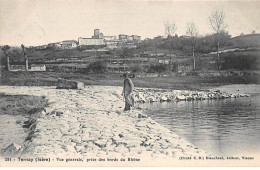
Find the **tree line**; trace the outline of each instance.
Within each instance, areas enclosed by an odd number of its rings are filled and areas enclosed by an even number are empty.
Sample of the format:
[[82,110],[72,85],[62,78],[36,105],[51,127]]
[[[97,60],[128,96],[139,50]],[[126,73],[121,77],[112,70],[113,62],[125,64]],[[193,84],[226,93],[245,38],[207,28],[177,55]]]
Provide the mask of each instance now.
[[208,22],[214,32],[214,34],[212,35],[208,35],[204,37],[198,37],[198,30],[196,24],[192,21],[187,23],[186,30],[186,35],[189,37],[179,38],[175,33],[177,29],[177,27],[175,23],[171,24],[167,23],[165,25],[165,33],[167,37],[167,39],[162,45],[161,43],[161,47],[166,48],[168,48],[172,50],[176,50],[189,51],[192,53],[193,61],[193,67],[194,71],[196,69],[196,65],[195,52],[203,53],[207,53],[213,50],[213,51],[217,50],[217,58],[218,68],[219,70],[220,63],[220,59],[219,52],[222,47],[231,37],[226,30],[227,26],[225,22],[225,15],[223,11],[221,10],[217,10],[212,12],[210,16],[208,18]]

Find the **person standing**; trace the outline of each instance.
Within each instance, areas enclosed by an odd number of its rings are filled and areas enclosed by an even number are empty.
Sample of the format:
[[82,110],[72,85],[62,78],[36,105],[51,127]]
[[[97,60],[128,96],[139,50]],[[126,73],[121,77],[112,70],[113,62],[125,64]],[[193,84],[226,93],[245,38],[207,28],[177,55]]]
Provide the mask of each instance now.
[[124,73],[123,76],[124,78],[124,82],[122,95],[124,95],[125,102],[125,106],[124,110],[127,111],[131,109],[131,107],[134,107],[134,94],[133,96],[134,85],[132,81],[129,77],[129,74],[128,73]]

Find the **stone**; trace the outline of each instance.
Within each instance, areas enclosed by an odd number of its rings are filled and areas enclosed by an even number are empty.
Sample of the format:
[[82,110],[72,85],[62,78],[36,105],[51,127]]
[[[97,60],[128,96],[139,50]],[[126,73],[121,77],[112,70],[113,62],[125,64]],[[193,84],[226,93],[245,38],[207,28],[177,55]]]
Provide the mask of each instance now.
[[56,116],[60,116],[64,113],[60,111],[56,111]]
[[186,100],[186,97],[184,95],[180,95],[175,97],[177,98],[175,99],[180,100]]
[[68,80],[60,78],[59,78],[57,83],[57,87],[55,88],[60,89],[83,89],[84,87],[84,83],[78,81]]
[[150,102],[156,102],[156,98],[152,96],[149,96],[146,100]]
[[123,145],[121,144],[116,147],[114,149],[115,152],[123,153],[130,152],[128,151],[130,150]]
[[82,140],[80,136],[73,136],[71,140],[71,142],[77,143],[81,143]]
[[12,156],[14,156],[20,153],[22,148],[20,145],[13,143],[11,144],[7,147],[4,149],[3,150],[5,155]]
[[162,96],[160,99],[161,102],[167,101],[169,99],[165,96]]
[[82,152],[80,151],[85,150],[85,147],[84,146],[74,146],[74,147],[77,153],[78,152]]
[[147,118],[147,116],[143,114],[138,113],[138,118]]
[[39,117],[43,117],[47,115],[45,114],[47,114],[45,110],[42,110],[39,115]]

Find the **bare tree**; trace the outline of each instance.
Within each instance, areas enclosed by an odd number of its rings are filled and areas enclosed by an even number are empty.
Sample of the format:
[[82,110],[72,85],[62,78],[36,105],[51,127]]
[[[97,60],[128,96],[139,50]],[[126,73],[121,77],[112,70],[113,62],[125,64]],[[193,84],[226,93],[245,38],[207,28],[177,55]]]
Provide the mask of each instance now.
[[177,29],[177,27],[175,23],[169,24],[168,21],[165,25],[165,32],[166,36],[168,36],[172,37]]
[[168,21],[165,25],[165,35],[168,36],[166,37],[170,39],[169,48],[171,50],[173,45],[172,44],[172,38],[174,34],[177,29],[177,27],[175,23],[169,24]]
[[10,71],[10,67],[9,56],[7,51],[10,49],[10,46],[6,45],[1,48],[5,55],[7,60],[7,61],[6,65],[7,63],[6,67],[7,71]]
[[224,31],[227,26],[224,21],[225,17],[225,15],[223,11],[217,10],[213,12],[212,12],[209,18],[209,21],[212,28],[214,30],[216,34],[217,40],[217,54],[218,68],[219,70],[220,59],[219,55],[220,45],[220,33]]
[[25,61],[25,70],[28,71],[28,57],[26,52],[25,51],[25,47],[22,43],[21,46],[23,53]]
[[196,37],[198,33],[197,34],[197,29],[196,25],[192,22],[188,22],[187,25],[187,29],[186,33],[189,37],[190,36],[192,42],[192,46],[193,60],[193,68],[195,71],[196,66],[195,53],[195,37]]

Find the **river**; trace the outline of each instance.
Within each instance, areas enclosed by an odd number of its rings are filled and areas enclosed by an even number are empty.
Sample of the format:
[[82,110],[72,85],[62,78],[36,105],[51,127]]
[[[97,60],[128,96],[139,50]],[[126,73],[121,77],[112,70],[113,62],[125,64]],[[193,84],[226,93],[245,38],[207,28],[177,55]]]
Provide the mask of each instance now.
[[188,141],[212,155],[219,156],[247,156],[259,154],[260,148],[260,94],[255,94],[250,97],[234,98],[229,99],[194,101],[185,101],[165,103],[158,103],[146,104],[142,106],[148,108],[146,114],[159,123],[163,125]]

